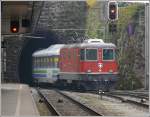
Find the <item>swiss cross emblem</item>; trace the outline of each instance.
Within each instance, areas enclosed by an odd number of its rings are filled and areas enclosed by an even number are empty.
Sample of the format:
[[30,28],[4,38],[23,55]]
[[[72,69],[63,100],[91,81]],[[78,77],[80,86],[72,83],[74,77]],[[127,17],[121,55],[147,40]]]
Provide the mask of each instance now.
[[98,67],[101,68],[103,67],[103,63],[98,63]]
[[102,71],[103,63],[98,63],[99,71],[100,73]]

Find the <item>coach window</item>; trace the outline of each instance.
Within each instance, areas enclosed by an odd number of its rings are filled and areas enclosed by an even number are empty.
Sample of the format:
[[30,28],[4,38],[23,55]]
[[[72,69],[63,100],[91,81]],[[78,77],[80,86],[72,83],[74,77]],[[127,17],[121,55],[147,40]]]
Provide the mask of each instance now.
[[43,67],[43,57],[40,57],[40,67]]
[[51,69],[53,66],[53,57],[51,57]]
[[38,57],[38,68],[40,68],[40,57]]
[[40,57],[38,57],[39,69],[41,66],[40,62],[41,63],[40,61]]
[[113,49],[103,49],[103,60],[113,60],[114,58],[114,54]]
[[80,60],[85,60],[85,49],[81,49],[80,52]]
[[39,68],[41,68],[41,57],[39,57]]
[[43,67],[43,57],[41,57],[40,60],[40,67]]
[[53,69],[55,66],[55,57],[53,57]]
[[45,69],[46,65],[45,56],[44,58],[43,56],[43,60],[44,64],[43,66]]
[[43,57],[40,57],[40,67],[44,66],[43,65]]
[[53,57],[51,57],[51,68],[53,68]]
[[36,56],[36,68],[38,68],[38,58]]
[[45,68],[47,68],[47,57],[45,57]]
[[40,68],[40,57],[38,57],[38,68]]
[[38,69],[38,57],[36,57],[36,66]]
[[41,60],[41,66],[44,67],[44,57],[42,57]]
[[38,56],[38,68],[40,68],[40,58]]
[[58,58],[54,57],[54,67],[55,69],[57,67],[56,62],[57,64],[56,60],[57,61],[56,59]]
[[40,57],[40,66],[42,69],[42,57]]
[[49,58],[50,62],[50,69],[52,65],[51,57]]
[[50,68],[51,66],[51,57],[49,57],[49,63],[48,64]]
[[46,66],[45,65],[45,61],[43,56],[42,58],[42,67]]
[[46,63],[48,69],[49,66],[48,65],[48,57],[46,57],[47,59],[47,65]]
[[37,69],[37,57],[35,57],[35,66]]
[[55,68],[55,57],[53,57],[53,68]]
[[47,58],[45,56],[45,69],[47,66]]
[[38,66],[40,69],[40,57],[38,57]]
[[97,60],[97,49],[86,49],[86,60]]
[[37,56],[35,59],[35,67],[37,68],[38,63],[37,62]]
[[46,68],[48,68],[48,57],[46,57]]
[[54,57],[54,69],[56,66],[56,57]]
[[42,65],[42,61],[41,63],[42,60],[42,57],[39,57],[39,67],[43,66]]
[[44,57],[41,57],[40,62],[40,66],[43,67],[44,67],[44,63],[45,65],[44,61]]
[[48,67],[50,67],[50,57],[48,57]]
[[47,59],[47,68],[49,68],[48,61],[48,56]]
[[49,57],[47,57],[47,68],[49,68]]
[[47,57],[45,57],[45,69],[47,66]]
[[41,67],[44,67],[44,57],[41,57]]
[[45,69],[46,62],[45,61],[45,57],[43,57],[43,59],[42,63],[44,63],[43,66]]

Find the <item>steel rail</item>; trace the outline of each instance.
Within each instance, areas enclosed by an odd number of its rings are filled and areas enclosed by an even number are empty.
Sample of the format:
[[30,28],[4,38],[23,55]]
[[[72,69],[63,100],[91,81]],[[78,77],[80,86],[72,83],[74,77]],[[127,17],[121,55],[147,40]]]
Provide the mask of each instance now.
[[112,94],[108,94],[104,93],[103,95],[108,96],[121,100],[122,102],[131,103],[136,105],[141,106],[145,108],[149,108],[149,106],[150,105],[146,104],[132,100],[128,99],[126,99],[122,97]]
[[110,94],[114,94],[119,95],[129,96],[133,97],[138,98],[149,100],[149,97],[143,95],[135,94],[137,93],[133,94],[135,93],[128,94],[130,93],[111,93],[110,91]]
[[66,98],[70,100],[74,103],[80,106],[81,107],[83,107],[81,108],[89,112],[91,115],[96,116],[105,116],[97,112],[83,104],[69,96],[62,92],[58,90],[56,90],[58,93],[62,95]]
[[127,103],[131,103],[141,106],[145,108],[149,108],[149,105],[147,104],[142,103],[135,101],[127,99],[126,101]]

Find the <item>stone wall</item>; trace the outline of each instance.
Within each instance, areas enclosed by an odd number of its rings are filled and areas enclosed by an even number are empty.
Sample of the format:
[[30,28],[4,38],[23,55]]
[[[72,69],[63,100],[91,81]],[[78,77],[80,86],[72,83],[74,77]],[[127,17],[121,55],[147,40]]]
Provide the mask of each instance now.
[[[2,64],[2,82],[19,82],[19,78],[18,69],[19,61],[20,57],[19,59],[21,53],[20,53],[24,43],[24,39],[22,39],[17,36],[12,36],[10,37],[3,37],[4,41],[5,39],[6,44],[6,48],[3,49],[2,52],[3,59]],[[4,63],[4,58],[5,60],[6,63]],[[6,55],[6,56],[4,55],[5,53]]]
[[[74,36],[78,35],[83,36],[85,31],[81,29],[85,29],[86,21],[86,11],[87,9],[86,2],[82,1],[75,2],[71,1],[70,2],[66,1],[58,1],[52,2],[53,1],[48,2],[48,1],[46,2],[35,2],[34,4],[33,15],[34,13],[33,21],[33,25],[32,23],[33,28],[32,32],[38,32],[42,30],[47,30],[56,34],[59,38],[58,42],[63,43],[67,43],[69,39],[71,40]],[[77,30],[80,29],[82,30]],[[40,19],[37,19],[38,18]]]

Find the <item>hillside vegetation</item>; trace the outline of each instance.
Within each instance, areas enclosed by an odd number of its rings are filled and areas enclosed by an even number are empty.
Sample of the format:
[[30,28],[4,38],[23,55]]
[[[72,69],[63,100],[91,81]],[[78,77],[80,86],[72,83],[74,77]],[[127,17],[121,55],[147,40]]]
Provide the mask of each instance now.
[[[144,71],[145,70],[144,57],[144,20],[140,25],[139,20],[142,17],[140,16],[144,17],[144,6],[137,4],[130,4],[125,7],[119,7],[119,17],[118,21],[114,22],[117,24],[117,32],[113,33],[108,32],[108,26],[109,22],[107,21],[100,21],[99,9],[96,9],[92,8],[88,9],[87,18],[87,24],[86,26],[88,30],[84,33],[89,37],[94,38],[104,38],[104,32],[102,30],[98,30],[107,25],[105,38],[106,36],[108,38],[103,40],[110,40],[106,42],[111,42],[116,44],[117,48],[117,59],[119,66],[119,81],[117,85],[118,90],[119,89],[135,89],[143,87]],[[127,31],[127,27],[129,23],[133,26],[133,31],[134,29],[133,35],[128,36]]]

